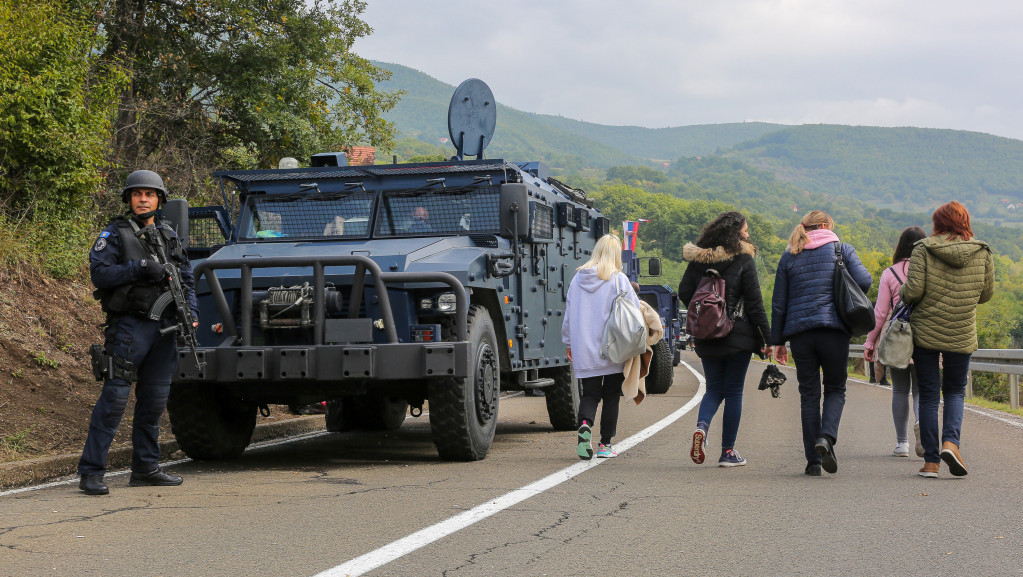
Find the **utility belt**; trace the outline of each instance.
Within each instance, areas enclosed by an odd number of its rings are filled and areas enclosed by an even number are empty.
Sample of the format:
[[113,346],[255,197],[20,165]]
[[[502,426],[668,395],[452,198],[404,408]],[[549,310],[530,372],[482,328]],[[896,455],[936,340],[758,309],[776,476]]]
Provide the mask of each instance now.
[[122,379],[130,383],[135,381],[137,373],[137,369],[134,364],[127,360],[108,353],[105,349],[103,345],[95,344],[90,347],[90,353],[94,377],[98,381],[103,381],[111,379]]

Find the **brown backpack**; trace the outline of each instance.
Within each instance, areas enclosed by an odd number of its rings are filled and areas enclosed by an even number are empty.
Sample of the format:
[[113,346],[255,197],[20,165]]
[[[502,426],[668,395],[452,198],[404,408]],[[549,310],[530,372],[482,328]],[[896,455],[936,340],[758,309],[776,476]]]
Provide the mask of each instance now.
[[686,332],[696,338],[705,340],[725,337],[732,331],[735,319],[741,317],[743,313],[743,304],[741,298],[739,307],[733,315],[728,315],[726,300],[726,281],[716,269],[707,269],[704,277],[700,281],[687,309]]

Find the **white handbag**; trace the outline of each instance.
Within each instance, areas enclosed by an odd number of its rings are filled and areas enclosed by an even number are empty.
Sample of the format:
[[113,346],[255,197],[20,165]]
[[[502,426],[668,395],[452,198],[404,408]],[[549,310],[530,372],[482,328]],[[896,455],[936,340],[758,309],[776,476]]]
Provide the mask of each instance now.
[[601,347],[601,356],[616,363],[622,363],[644,352],[646,348],[646,336],[647,328],[642,314],[638,307],[629,299],[627,291],[632,291],[631,286],[623,290],[618,286],[619,275],[615,275],[616,288],[619,292],[612,302],[609,317],[605,324]]

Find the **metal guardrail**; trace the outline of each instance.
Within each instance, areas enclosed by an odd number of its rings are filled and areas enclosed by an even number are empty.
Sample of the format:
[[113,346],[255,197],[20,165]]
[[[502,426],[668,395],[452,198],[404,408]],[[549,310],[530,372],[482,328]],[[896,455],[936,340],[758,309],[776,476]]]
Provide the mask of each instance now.
[[[1017,410],[1020,406],[1020,375],[1023,375],[1023,349],[979,349],[971,355],[970,370],[966,392],[967,398],[972,398],[973,394],[972,385],[972,372],[975,371],[1005,374],[1009,375],[1009,393],[1010,407]],[[850,358],[863,358],[864,349],[862,345],[850,345]]]

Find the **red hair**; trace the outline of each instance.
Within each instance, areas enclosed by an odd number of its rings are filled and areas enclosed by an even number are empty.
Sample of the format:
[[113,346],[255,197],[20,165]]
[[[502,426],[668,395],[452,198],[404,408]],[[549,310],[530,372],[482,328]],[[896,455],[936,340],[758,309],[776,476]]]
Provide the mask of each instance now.
[[970,223],[970,216],[965,206],[956,201],[950,201],[936,209],[932,215],[933,235],[945,234],[951,241],[955,239],[968,240],[974,236]]

